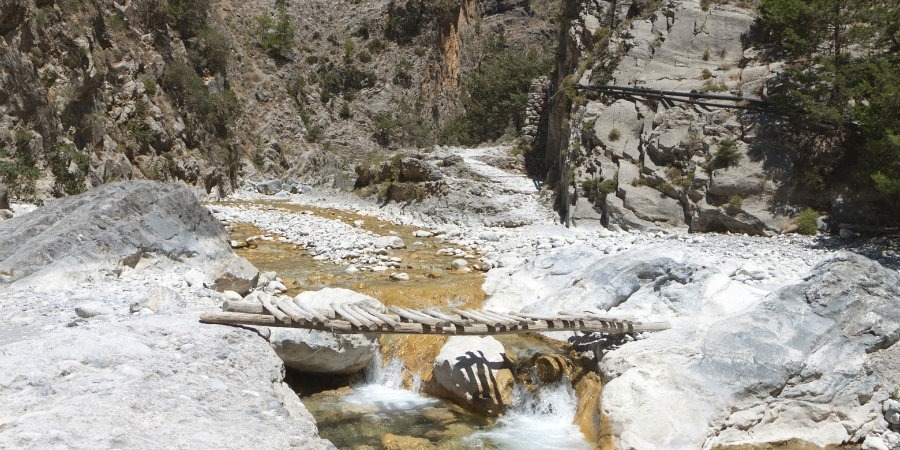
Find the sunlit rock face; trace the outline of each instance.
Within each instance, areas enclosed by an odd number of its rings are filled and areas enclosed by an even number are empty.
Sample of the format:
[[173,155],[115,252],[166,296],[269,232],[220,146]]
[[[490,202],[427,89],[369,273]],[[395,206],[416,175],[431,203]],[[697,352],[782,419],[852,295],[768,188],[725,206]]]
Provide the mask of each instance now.
[[511,404],[514,378],[504,355],[503,345],[492,337],[466,336],[454,336],[448,339],[435,360],[433,371],[433,380],[425,386],[427,392],[454,400],[472,410],[486,415],[495,416],[499,415]]

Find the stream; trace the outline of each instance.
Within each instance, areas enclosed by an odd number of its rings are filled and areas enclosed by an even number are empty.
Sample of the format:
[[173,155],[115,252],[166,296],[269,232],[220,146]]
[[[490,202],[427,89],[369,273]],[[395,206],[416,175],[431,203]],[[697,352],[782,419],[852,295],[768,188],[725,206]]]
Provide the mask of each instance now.
[[391,440],[384,437],[392,434],[396,443],[403,447],[425,439],[436,448],[449,449],[522,449],[547,448],[590,449],[577,426],[573,425],[577,400],[569,382],[565,380],[545,386],[533,394],[518,384],[514,391],[514,403],[504,416],[498,419],[490,419],[473,414],[446,400],[420,395],[418,391],[402,388],[404,363],[394,358],[381,368],[381,358],[376,358],[377,362],[366,369],[364,380],[347,388],[325,391],[302,398],[305,405],[317,420],[321,436],[332,441],[339,449],[351,449],[388,447]]
[[[317,422],[320,434],[341,449],[400,448],[478,449],[592,448],[574,422],[578,399],[568,379],[529,389],[520,384],[515,385],[511,407],[500,418],[488,418],[472,413],[449,401],[419,394],[421,375],[427,372],[447,337],[386,335],[381,338],[382,351],[360,375],[346,377],[314,377],[292,372],[287,378]],[[293,295],[300,291],[336,287],[352,289],[379,299],[386,304],[410,307],[441,306],[480,307],[484,300],[482,288],[483,273],[449,270],[451,256],[435,254],[444,245],[436,238],[415,237],[413,228],[347,212],[268,202],[264,206],[282,209],[287,213],[313,214],[330,219],[360,224],[378,234],[399,236],[411,245],[396,252],[403,262],[403,270],[412,276],[412,281],[400,283],[386,279],[384,273],[362,271],[347,275],[345,267],[326,261],[316,260],[301,247],[283,241],[277,236],[247,223],[231,223],[230,236],[239,241],[261,236],[266,239],[253,239],[254,247],[236,250],[262,271],[276,271]],[[536,354],[565,354],[562,343],[531,335],[498,336],[512,361],[525,361]]]

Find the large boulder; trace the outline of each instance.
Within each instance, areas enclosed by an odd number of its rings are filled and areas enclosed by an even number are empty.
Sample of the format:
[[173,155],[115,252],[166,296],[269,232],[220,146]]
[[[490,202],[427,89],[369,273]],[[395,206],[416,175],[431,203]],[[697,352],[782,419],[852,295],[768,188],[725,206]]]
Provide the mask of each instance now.
[[821,445],[860,442],[868,437],[895,441],[900,438],[889,430],[881,408],[900,375],[898,339],[900,335],[900,275],[866,258],[845,253],[816,267],[806,278],[754,302],[751,294],[728,293],[728,303],[706,297],[718,281],[711,277],[698,310],[680,320],[673,329],[608,353],[600,363],[608,382],[603,392],[602,405],[621,448],[704,448],[726,444],[782,441],[795,438]]
[[432,394],[448,398],[476,412],[491,416],[498,416],[511,404],[514,379],[502,344],[494,338],[487,336],[455,336],[448,339],[434,362],[432,381],[425,385],[425,390]]
[[711,205],[704,199],[702,199],[694,205],[690,227],[691,232],[721,232],[744,233],[752,235],[760,235],[765,234],[769,231],[769,227],[756,216],[748,213],[742,210],[733,214],[729,214],[721,208],[716,206]]
[[[198,324],[200,314],[219,310],[220,295],[200,287],[206,271],[213,280],[220,266],[237,260],[225,240],[224,230],[184,187],[151,182],[131,182],[101,187],[82,195],[62,199],[0,224],[0,263],[13,283],[0,283],[0,423],[0,449],[105,448],[153,449],[161,447],[242,449],[254,447],[327,449],[334,447],[318,436],[315,421],[285,381],[283,364],[268,344],[248,328]],[[58,283],[67,274],[85,275],[84,282]]]
[[637,216],[643,220],[655,222],[662,222],[672,225],[685,225],[684,211],[679,201],[671,198],[660,192],[647,186],[633,186],[620,184],[619,189],[624,195],[624,206],[633,212]]
[[[336,334],[313,330],[305,330],[286,328],[272,328],[269,340],[277,355],[281,357],[287,367],[302,372],[340,374],[352,374],[364,368],[378,351],[378,341],[373,337],[360,334]],[[328,288],[317,291],[307,291],[296,296],[294,299],[314,309],[330,309],[332,304],[360,303],[368,305],[381,305],[378,301],[370,297],[351,290],[338,288]],[[250,295],[267,295],[262,293]]]
[[255,269],[244,260],[235,256],[228,243],[226,231],[184,186],[150,181],[130,181],[103,185],[81,194],[54,201],[34,211],[0,223],[0,283],[22,281],[39,288],[51,288],[67,278],[88,279],[118,270],[125,266],[136,267],[144,256],[152,255],[175,262],[190,259],[205,271],[206,278],[211,283],[224,274],[246,277],[244,287],[255,278]]

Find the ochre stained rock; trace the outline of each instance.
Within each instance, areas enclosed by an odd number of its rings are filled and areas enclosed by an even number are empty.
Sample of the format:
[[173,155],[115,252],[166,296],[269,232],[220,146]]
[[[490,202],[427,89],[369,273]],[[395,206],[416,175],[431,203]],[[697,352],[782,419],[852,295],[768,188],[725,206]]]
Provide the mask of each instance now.
[[436,448],[428,439],[397,435],[388,433],[382,437],[381,443],[384,450],[428,450]]

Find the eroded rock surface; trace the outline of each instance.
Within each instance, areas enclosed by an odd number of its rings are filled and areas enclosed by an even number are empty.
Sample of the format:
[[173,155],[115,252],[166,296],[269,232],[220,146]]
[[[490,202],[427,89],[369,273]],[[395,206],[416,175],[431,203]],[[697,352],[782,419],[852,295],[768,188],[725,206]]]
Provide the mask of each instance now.
[[792,254],[778,248],[777,239],[746,238],[764,258],[740,257],[745,244],[738,239],[693,237],[682,247],[676,239],[663,246],[621,253],[611,258],[588,248],[539,255],[519,266],[492,270],[485,286],[489,308],[532,311],[586,310],[671,322],[671,330],[637,336],[636,342],[598,343],[592,350],[606,383],[596,416],[609,418],[608,436],[621,448],[659,448],[692,449],[739,443],[762,443],[798,439],[820,445],[868,441],[896,446],[900,437],[888,424],[895,419],[888,401],[900,375],[900,346],[900,279],[897,272],[863,257],[846,253],[835,253],[803,275],[823,254],[800,250]]
[[[218,310],[224,295],[203,286],[204,273],[235,260],[221,227],[184,187],[147,182],[110,184],[80,196],[66,198],[0,224],[0,266],[15,283],[0,283],[0,377],[0,448],[39,449],[59,447],[77,449],[112,448],[155,449],[161,446],[176,448],[333,448],[328,441],[319,438],[315,422],[285,382],[283,364],[265,340],[249,329],[198,324],[200,314]],[[137,254],[125,265],[120,259]]]
[[[378,342],[375,337],[359,334],[336,334],[313,330],[304,330],[285,328],[271,328],[270,342],[275,351],[288,367],[301,372],[320,373],[349,374],[354,373],[364,368],[378,352]],[[331,309],[331,304],[360,303],[368,305],[376,304],[381,305],[378,301],[368,296],[347,289],[335,288],[328,288],[317,291],[308,291],[297,295],[295,299],[306,306],[316,309]]]
[[224,273],[231,274],[232,281],[244,280],[243,287],[249,288],[255,277],[253,266],[234,255],[227,243],[225,230],[184,186],[148,181],[132,181],[105,185],[84,193],[54,201],[34,213],[18,215],[0,225],[0,282],[26,284],[39,289],[50,289],[72,281],[94,279],[113,274],[125,267],[135,268],[145,256],[154,255],[173,261],[192,260],[202,272],[207,282],[211,284]]
[[474,411],[491,416],[501,415],[503,410],[511,404],[514,379],[505,358],[503,345],[494,338],[487,336],[452,336],[447,341],[434,361],[433,380],[424,387],[427,392],[449,398]]

